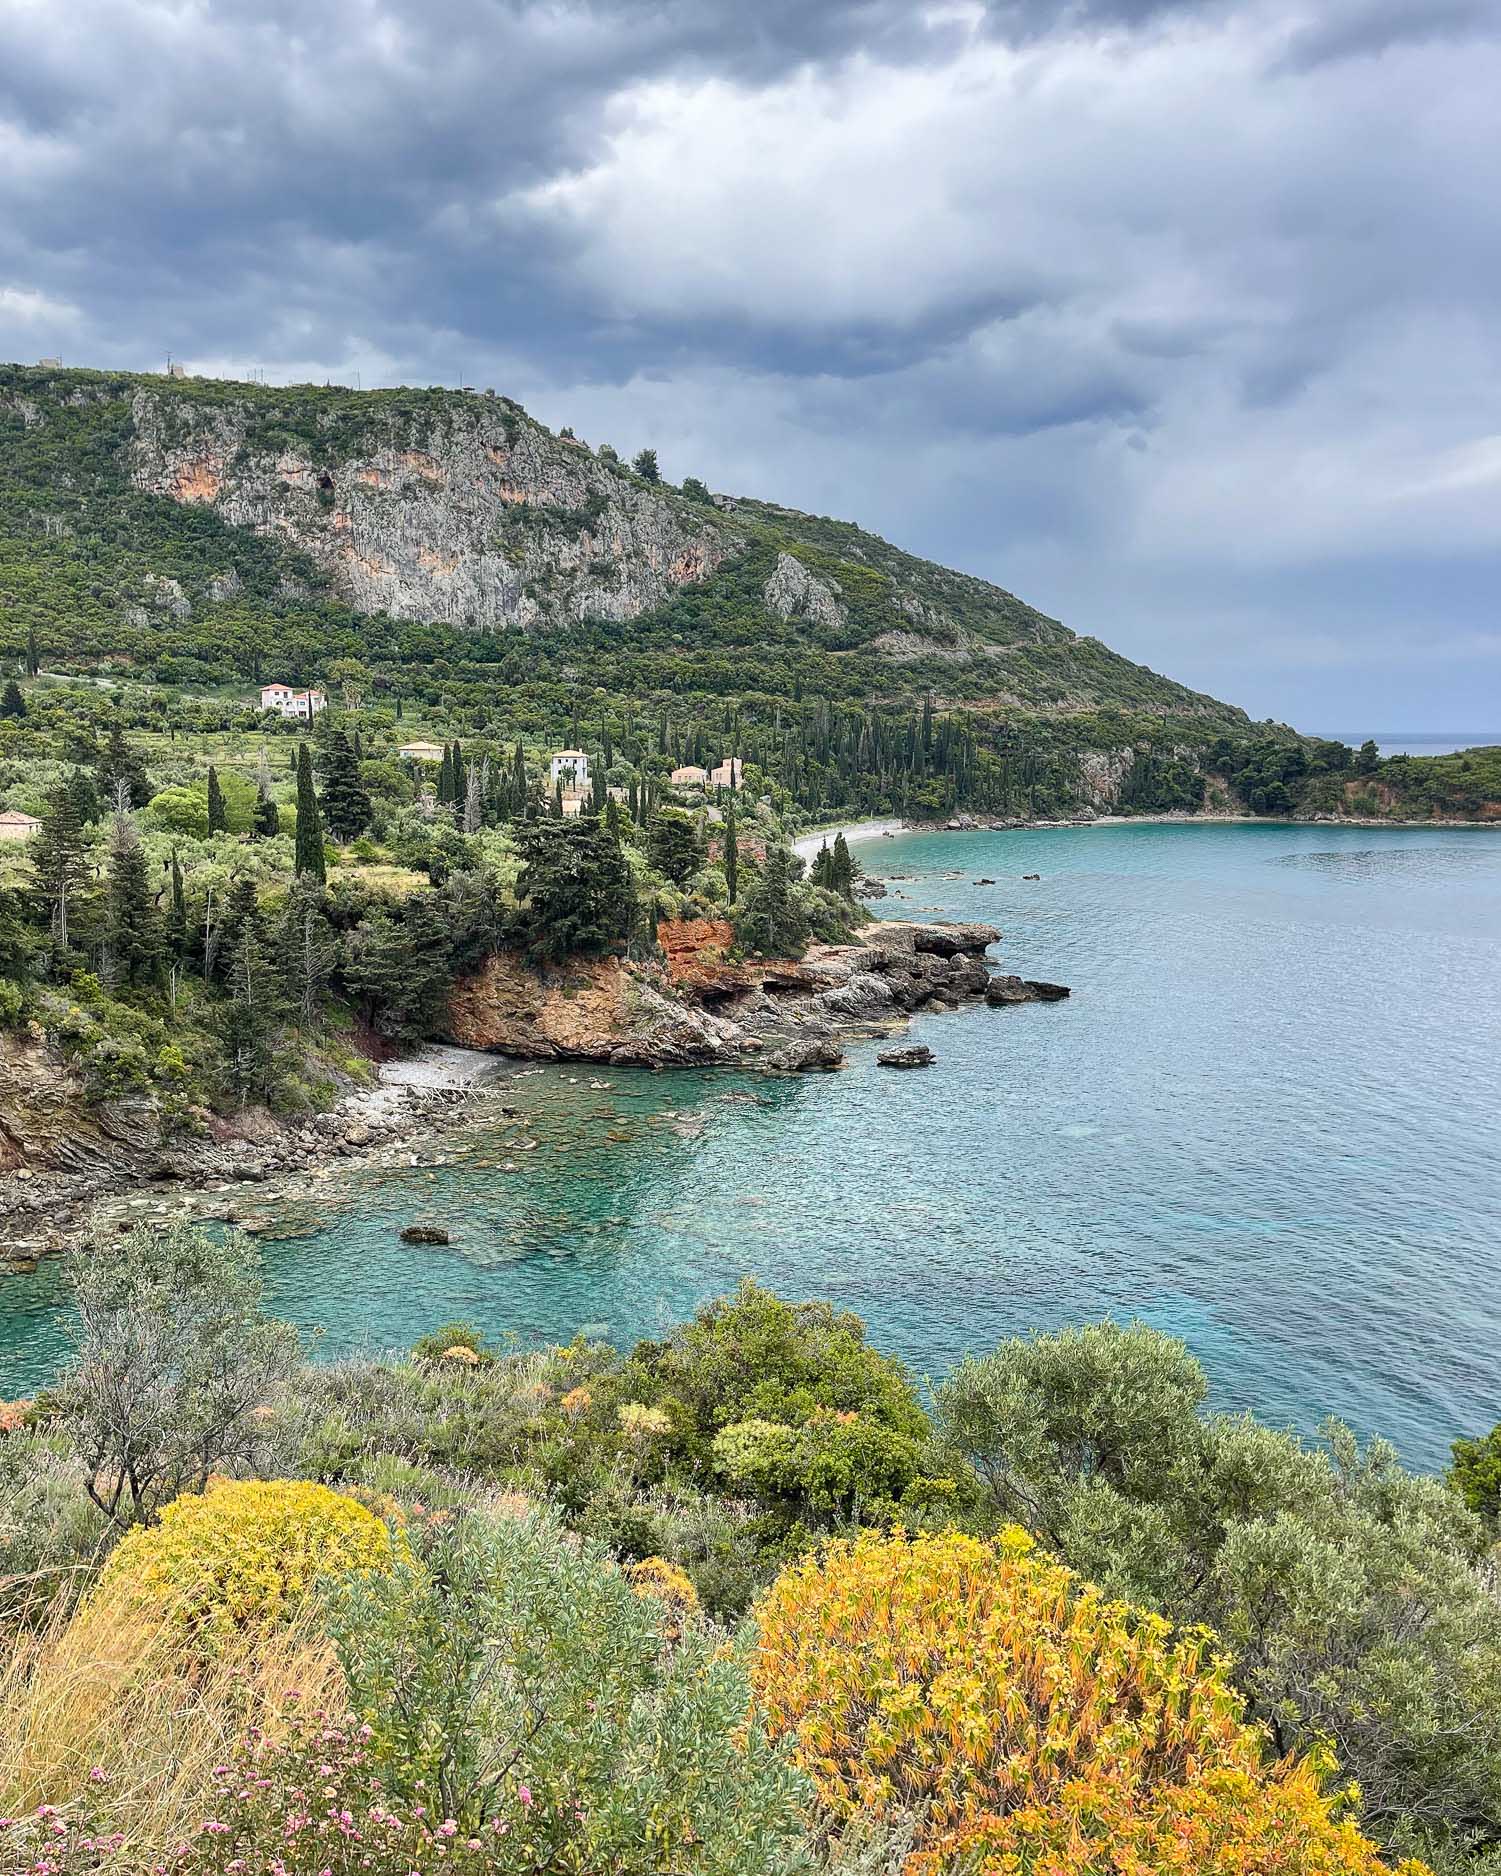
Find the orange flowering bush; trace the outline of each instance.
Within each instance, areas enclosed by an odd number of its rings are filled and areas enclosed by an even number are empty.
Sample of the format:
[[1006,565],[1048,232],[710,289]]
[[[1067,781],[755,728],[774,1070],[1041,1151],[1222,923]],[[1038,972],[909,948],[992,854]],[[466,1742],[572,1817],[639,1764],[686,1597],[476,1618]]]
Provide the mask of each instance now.
[[[1380,1876],[1386,1867],[1352,1821],[1338,1817],[1312,1762],[1267,1763],[1262,1736],[1247,1725],[1206,1630],[1174,1634],[1162,1618],[1105,1600],[1012,1529],[990,1544],[956,1533],[912,1539],[866,1532],[786,1570],[760,1600],[752,1682],[771,1735],[790,1735],[835,1830],[857,1818],[918,1821],[906,1876],[939,1876],[958,1868],[991,1876]],[[1399,1876],[1423,1876],[1421,1865],[1406,1864]]]

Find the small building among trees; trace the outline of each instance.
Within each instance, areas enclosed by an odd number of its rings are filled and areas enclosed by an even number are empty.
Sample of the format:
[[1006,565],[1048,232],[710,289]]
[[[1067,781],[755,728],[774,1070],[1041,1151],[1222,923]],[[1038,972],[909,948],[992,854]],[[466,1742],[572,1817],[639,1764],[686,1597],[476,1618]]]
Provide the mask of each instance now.
[[0,813],[0,841],[23,841],[29,839],[41,829],[41,821],[35,817],[18,810],[7,810]]

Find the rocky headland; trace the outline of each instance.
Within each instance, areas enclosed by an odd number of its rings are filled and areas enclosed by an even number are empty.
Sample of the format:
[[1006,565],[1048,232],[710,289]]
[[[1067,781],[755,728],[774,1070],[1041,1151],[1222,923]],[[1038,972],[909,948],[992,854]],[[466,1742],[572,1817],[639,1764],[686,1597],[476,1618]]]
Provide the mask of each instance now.
[[497,953],[452,988],[447,1026],[452,1048],[430,1047],[413,1062],[386,1064],[375,1088],[351,1088],[329,1112],[284,1120],[258,1107],[227,1117],[196,1109],[173,1115],[149,1099],[87,1104],[79,1077],[33,1036],[0,1037],[0,1260],[21,1269],[61,1249],[92,1207],[137,1187],[224,1193],[332,1162],[403,1164],[494,1100],[505,1084],[486,1080],[485,1056],[651,1068],[738,1066],[788,1073],[838,1069],[854,1035],[892,1035],[913,1012],[1055,1000],[1068,994],[1064,987],[998,973],[987,955],[1001,933],[986,923],[872,922],[845,945],[814,945],[800,961],[737,957],[728,920],[664,921],[656,959],[641,962],[608,957],[552,968],[535,968],[515,954]]
[[1001,934],[990,924],[876,921],[845,945],[815,945],[798,961],[735,958],[728,920],[663,921],[658,933],[661,962],[635,963],[612,957],[538,971],[511,954],[497,954],[453,989],[448,1022],[452,1040],[467,1048],[532,1058],[585,1060],[622,1066],[760,1065],[779,1072],[837,1067],[848,1035],[884,1030],[919,1009],[941,1009],[984,1000],[997,981],[1010,987],[996,1002],[1030,1001],[1057,989],[994,976],[986,954]]

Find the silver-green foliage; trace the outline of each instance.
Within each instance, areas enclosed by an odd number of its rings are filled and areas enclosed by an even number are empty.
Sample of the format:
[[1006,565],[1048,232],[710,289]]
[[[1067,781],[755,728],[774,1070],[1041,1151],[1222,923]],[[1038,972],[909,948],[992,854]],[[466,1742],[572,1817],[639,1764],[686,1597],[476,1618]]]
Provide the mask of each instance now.
[[1281,1751],[1327,1742],[1359,1784],[1364,1821],[1379,1836],[1444,1855],[1501,1845],[1501,1610],[1482,1524],[1444,1482],[1407,1473],[1384,1441],[1361,1445],[1349,1429],[1331,1422],[1318,1447],[1240,1416],[1204,1414],[1204,1372],[1181,1343],[1144,1326],[1103,1324],[1005,1344],[989,1357],[966,1360],[937,1392],[938,1429],[981,1474],[996,1515],[1025,1522],[1069,1563],[1113,1593],[1156,1605],[1179,1621],[1208,1623],[1234,1651],[1234,1679]]
[[748,1713],[749,1689],[743,1666],[723,1630],[640,1594],[601,1548],[566,1533],[552,1512],[535,1508],[518,1517],[468,1513],[393,1576],[349,1589],[336,1616],[335,1629],[355,1715],[372,1728],[371,1752],[386,1789],[403,1798],[423,1793],[465,1832],[491,1837],[503,1825],[510,1867],[606,1870],[626,1876],[691,1867],[710,1876],[743,1876],[801,1866],[803,1781]]

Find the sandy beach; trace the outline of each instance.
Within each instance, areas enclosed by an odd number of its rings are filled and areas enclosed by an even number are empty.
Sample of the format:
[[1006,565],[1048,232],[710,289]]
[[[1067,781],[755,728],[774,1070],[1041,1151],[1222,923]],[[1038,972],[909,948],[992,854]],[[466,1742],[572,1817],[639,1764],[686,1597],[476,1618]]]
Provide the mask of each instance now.
[[824,843],[832,844],[841,832],[849,845],[903,831],[904,823],[899,819],[870,819],[856,823],[830,826],[815,830],[798,837],[793,843],[793,850],[800,857],[809,862],[813,861]]

